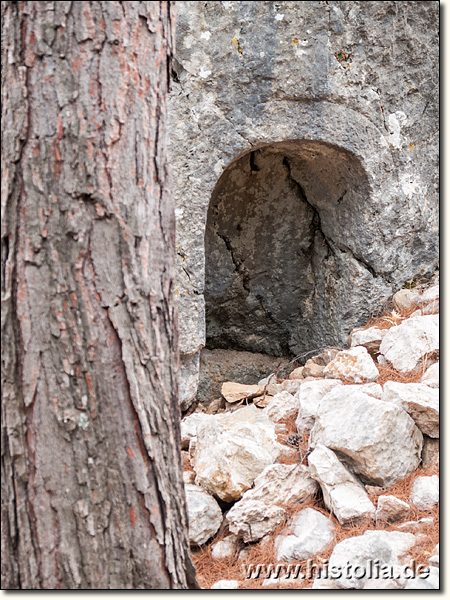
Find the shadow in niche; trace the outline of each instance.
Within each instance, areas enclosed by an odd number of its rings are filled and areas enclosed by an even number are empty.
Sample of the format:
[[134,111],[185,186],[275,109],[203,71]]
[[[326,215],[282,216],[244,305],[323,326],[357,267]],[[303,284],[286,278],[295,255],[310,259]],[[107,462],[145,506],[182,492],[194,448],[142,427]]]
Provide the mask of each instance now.
[[352,253],[346,244],[346,231],[364,227],[370,195],[366,174],[358,158],[342,148],[318,141],[300,140],[270,144],[241,156],[224,171],[214,190],[208,212],[205,239],[206,269],[205,287],[207,348],[220,348],[258,352],[279,356],[292,356],[322,346],[342,344],[347,334],[346,326],[355,316],[349,313],[348,298],[360,278],[353,264],[362,263],[365,279],[370,278],[370,266]]

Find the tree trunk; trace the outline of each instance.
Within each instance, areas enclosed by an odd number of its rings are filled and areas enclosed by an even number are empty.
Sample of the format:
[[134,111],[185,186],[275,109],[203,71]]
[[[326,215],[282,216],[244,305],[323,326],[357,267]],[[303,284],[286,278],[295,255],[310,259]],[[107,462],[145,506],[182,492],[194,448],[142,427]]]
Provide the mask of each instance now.
[[179,438],[177,334],[173,300],[174,256],[174,215],[168,188],[166,144],[166,101],[171,31],[170,2],[2,2],[2,329],[4,349],[2,371],[2,589],[182,589],[197,587],[190,557]]

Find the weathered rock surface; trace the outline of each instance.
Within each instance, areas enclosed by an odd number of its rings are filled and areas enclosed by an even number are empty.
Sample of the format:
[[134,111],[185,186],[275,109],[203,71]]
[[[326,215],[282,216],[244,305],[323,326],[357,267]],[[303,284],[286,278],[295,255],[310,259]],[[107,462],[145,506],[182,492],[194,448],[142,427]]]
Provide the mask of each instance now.
[[272,421],[276,422],[297,415],[299,410],[299,401],[297,397],[286,391],[276,394],[270,401],[263,411]]
[[[438,147],[438,99],[434,91],[438,75],[438,4],[402,4],[406,28],[391,27],[397,4],[359,2],[318,4],[293,2],[216,3],[177,2],[176,48],[169,111],[169,141],[177,224],[177,300],[180,317],[180,343],[182,355],[196,353],[205,343],[205,264],[210,275],[206,281],[209,340],[224,334],[213,330],[226,291],[237,300],[231,304],[227,336],[237,346],[246,343],[254,349],[264,346],[267,330],[280,329],[276,346],[300,352],[329,345],[343,345],[345,335],[409,278],[432,271],[437,263],[438,233],[437,199]],[[210,220],[211,237],[217,239],[205,253],[204,238],[209,204],[213,211],[221,200],[236,199],[237,213],[225,202],[223,219]],[[403,56],[404,78],[392,76],[398,66],[394,57]],[[344,48],[351,54],[351,69],[338,53]],[[257,317],[251,323],[242,307]],[[300,282],[291,273],[305,273]],[[290,222],[286,214],[302,215]],[[366,50],[379,47],[387,50],[382,52]],[[380,119],[380,101],[384,112]]]
[[399,326],[392,327],[384,337],[380,346],[380,352],[384,355],[387,360],[391,362],[394,368],[402,372],[408,372],[414,370],[421,358],[427,354],[439,349],[439,315],[427,315],[423,316],[412,317],[403,321]]
[[230,414],[226,413],[214,416],[208,416],[197,428],[197,439],[191,462],[197,475],[197,483],[226,502],[230,502],[240,499],[245,491],[251,487],[255,479],[266,467],[274,462],[279,452],[279,446],[276,440],[274,423],[263,414],[261,410],[253,406],[248,406],[237,410]]
[[404,288],[395,293],[392,300],[395,309],[401,312],[406,311],[412,308],[412,307],[419,306],[420,300],[420,294],[417,290],[413,289]]
[[433,508],[439,501],[439,478],[436,474],[432,476],[423,476],[415,478],[411,491],[411,501],[414,505],[414,506],[420,510],[428,510]]
[[193,356],[181,357],[180,363],[179,386],[179,399],[181,411],[186,411],[192,404],[196,397],[199,379],[199,353],[194,354]]
[[221,393],[228,403],[235,403],[244,400],[248,400],[253,398],[257,396],[261,396],[264,392],[264,387],[257,385],[249,385],[241,384],[233,382],[226,382],[222,384]]
[[311,508],[306,508],[293,517],[288,524],[288,531],[293,532],[290,534],[283,533],[275,539],[275,546],[277,553],[277,561],[282,562],[284,561],[289,562],[297,560],[303,560],[314,557],[318,553],[325,549],[333,539],[335,526],[327,517],[318,511]]
[[320,443],[338,453],[341,460],[366,483],[383,486],[392,484],[397,480],[411,472],[418,466],[422,450],[423,436],[409,415],[402,409],[394,404],[378,400],[362,392],[356,392],[346,396],[345,385],[329,393],[320,403],[315,423],[310,435],[310,446],[314,448]]
[[432,566],[439,568],[440,564],[440,559],[439,554],[438,554],[430,557],[428,561],[431,567]]
[[420,297],[420,305],[424,305],[430,302],[437,300],[439,300],[439,293],[440,289],[439,284],[430,287],[423,292]]
[[211,551],[213,558],[220,559],[231,558],[236,552],[238,547],[237,544],[238,541],[235,535],[229,535],[222,540],[211,545],[212,550]]
[[192,471],[183,471],[183,480],[184,484],[195,484],[195,473]]
[[435,314],[439,314],[439,299],[438,299],[431,302],[427,305],[422,308],[421,313],[423,315]]
[[[335,580],[336,584],[343,588],[354,589],[361,589],[370,581],[369,572],[375,573],[374,569],[369,567],[370,563],[374,564],[378,559],[381,565],[397,565],[402,564],[401,557],[414,546],[416,539],[414,535],[407,533],[384,531],[367,531],[364,535],[348,538],[336,545],[330,557],[329,566],[330,572],[333,569],[340,570],[346,575],[347,564],[351,565],[350,577],[343,576]],[[364,568],[366,575],[361,577]]]
[[382,399],[383,389],[381,385],[377,383],[368,383],[366,384],[349,384],[344,387],[340,391],[336,388],[330,392],[330,398],[336,396],[341,398],[341,394],[345,394],[345,396],[349,397],[355,393],[359,393],[362,392],[372,397],[378,399]]
[[296,379],[302,379],[304,378],[303,373],[303,367],[301,366],[302,367],[298,367],[291,372],[289,376],[289,379],[295,380]]
[[397,526],[397,530],[402,532],[406,532],[413,533],[418,537],[424,534],[424,532],[432,526],[434,522],[434,518],[432,516],[428,517],[424,517],[416,521],[409,521],[402,523]]
[[312,477],[307,467],[299,464],[288,465],[284,464],[274,464],[267,467],[255,480],[254,487],[246,492],[240,502],[235,505],[242,504],[249,500],[260,500],[267,504],[301,504],[309,501],[313,499],[318,490],[318,486]]
[[281,387],[281,391],[286,391],[294,395],[296,393],[297,393],[304,381],[304,379],[301,380],[297,379],[292,380],[288,379],[286,379],[279,384]]
[[221,386],[226,380],[244,384],[253,384],[269,373],[273,372],[280,362],[280,358],[261,354],[242,351],[219,349],[212,350],[203,348],[200,353],[200,376],[196,398],[203,404],[208,404],[212,400],[221,397]]
[[194,413],[182,419],[180,428],[181,432],[181,439],[182,449],[184,450],[189,448],[189,444],[192,438],[196,437],[197,431],[197,427],[209,417],[206,414],[198,412],[199,413]]
[[375,508],[363,487],[357,480],[353,474],[349,472],[339,460],[333,451],[322,445],[318,445],[308,458],[311,475],[319,484],[322,489],[325,505],[333,512],[340,523],[344,525],[351,522],[356,522],[362,519],[375,517]]
[[255,542],[271,532],[282,522],[287,512],[279,506],[275,505],[268,505],[264,501],[248,499],[237,503],[227,512],[227,517],[229,524],[229,528],[231,532],[246,542]]
[[433,463],[439,464],[439,439],[435,438],[429,438],[428,436],[424,436],[424,440],[422,452],[422,465],[425,467]]
[[326,348],[320,353],[314,356],[310,359],[311,363],[315,363],[320,366],[325,366],[329,364],[337,355],[339,353],[339,349],[333,348]]
[[357,383],[367,383],[376,381],[379,376],[378,370],[373,360],[364,346],[357,346],[353,348],[339,352],[335,358],[324,368],[323,373],[324,377],[332,377],[345,379]]
[[430,366],[426,371],[422,377],[421,382],[433,388],[439,388],[439,372],[440,374],[439,365],[439,361]]
[[384,386],[384,391],[382,399],[387,402],[391,402],[403,408],[413,419],[417,426],[423,434],[433,438],[439,438],[439,390],[430,387],[422,383],[403,383],[388,381]]
[[423,576],[408,580],[404,587],[405,590],[414,589],[424,590],[435,589],[437,590],[440,589],[439,568],[433,566],[429,566],[430,571],[427,577]]
[[201,487],[194,485],[189,484],[185,485],[189,527],[189,540],[191,544],[199,546],[203,544],[211,538],[218,530],[222,522],[222,512],[216,500]]
[[311,359],[305,363],[305,365],[303,371],[303,376],[306,377],[318,377],[318,378],[323,376],[323,374],[325,366],[321,365],[318,364]]
[[380,495],[378,499],[376,514],[376,519],[377,521],[395,522],[405,517],[411,510],[410,505],[394,496]]
[[376,327],[363,328],[365,329],[359,328],[351,332],[350,337],[350,344],[351,348],[359,346],[365,347],[371,356],[375,357],[379,352],[381,342],[388,330],[384,329],[380,329]]
[[320,402],[324,396],[337,386],[342,386],[342,382],[337,380],[324,380],[305,382],[297,393],[296,397],[299,403],[299,409],[296,424],[298,432],[301,433],[311,430],[314,425],[318,407]]

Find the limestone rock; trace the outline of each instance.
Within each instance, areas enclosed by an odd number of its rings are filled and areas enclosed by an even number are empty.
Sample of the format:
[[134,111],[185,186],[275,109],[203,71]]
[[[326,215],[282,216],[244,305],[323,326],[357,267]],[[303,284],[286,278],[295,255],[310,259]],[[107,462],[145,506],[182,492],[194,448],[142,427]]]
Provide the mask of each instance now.
[[346,385],[341,388],[342,384],[341,380],[328,379],[326,380],[316,380],[312,382],[305,382],[298,394],[299,398],[299,411],[296,423],[297,429],[299,433],[311,430],[314,425],[315,420],[320,402],[324,398],[340,398],[344,395],[348,398],[355,393],[363,392],[375,398],[381,399],[383,392],[381,385],[375,383]]
[[249,499],[237,503],[228,511],[227,518],[229,522],[229,528],[232,533],[241,538],[247,543],[256,541],[270,533],[282,522],[287,512],[282,508],[276,505],[269,505],[262,501]]
[[195,473],[192,471],[183,471],[183,482],[186,484],[194,484],[195,482]]
[[439,388],[439,361],[436,362],[429,367],[421,378],[421,382],[433,388]]
[[333,389],[330,393],[332,398],[335,394],[341,397],[341,393],[345,393],[346,396],[349,397],[353,394],[362,392],[374,398],[378,399],[382,399],[383,390],[382,386],[379,384],[372,382],[373,383],[359,384],[348,384],[338,392],[338,388]]
[[267,407],[273,398],[274,396],[266,394],[262,394],[264,395],[257,397],[253,400],[253,404],[259,408],[263,409]]
[[352,348],[356,346],[361,346],[365,347],[371,356],[375,357],[379,352],[381,342],[387,331],[386,329],[380,329],[377,327],[371,327],[366,329],[359,328],[352,331],[350,335],[350,345]]
[[236,536],[232,535],[228,535],[222,540],[211,545],[212,550],[211,553],[213,558],[218,559],[230,558],[233,557],[237,550],[237,540]]
[[199,413],[194,413],[182,419],[180,428],[181,430],[181,442],[183,450],[189,448],[189,444],[192,438],[196,437],[197,431],[197,427],[208,418],[205,413],[197,412]]
[[230,414],[225,413],[214,416],[209,416],[198,426],[196,443],[191,462],[197,475],[196,481],[211,493],[225,501],[230,502],[240,499],[243,493],[251,487],[255,479],[265,468],[276,460],[279,452],[279,445],[276,440],[274,424],[261,410],[252,405],[240,409]]
[[430,565],[429,569],[429,573],[425,578],[425,573],[421,576],[408,580],[404,587],[405,590],[412,589],[420,589],[424,590],[431,589],[440,589],[439,568]]
[[199,546],[203,544],[211,538],[218,530],[222,522],[222,512],[216,500],[202,488],[196,485],[189,484],[185,485],[189,527],[189,540],[191,544]]
[[227,402],[232,403],[238,402],[242,400],[247,400],[253,398],[257,396],[261,396],[264,392],[264,388],[262,386],[254,385],[247,385],[231,382],[222,383],[221,392]]
[[418,291],[414,289],[409,289],[405,288],[400,290],[394,294],[392,301],[395,309],[401,312],[408,310],[415,306],[419,306],[420,300],[420,295]]
[[357,346],[351,349],[339,352],[335,358],[324,368],[323,374],[327,377],[342,378],[357,383],[366,383],[375,381],[379,376],[378,370],[373,360],[364,346]]
[[306,508],[293,517],[287,528],[293,533],[288,535],[282,534],[275,539],[275,546],[277,553],[277,561],[282,562],[284,561],[289,562],[296,560],[304,560],[313,557],[324,549],[333,540],[335,526],[328,518],[318,511],[311,508]]
[[402,409],[394,404],[378,400],[362,392],[356,392],[346,396],[345,385],[327,394],[320,403],[315,423],[310,436],[310,447],[322,444],[338,453],[340,458],[351,471],[360,476],[365,483],[382,486],[391,485],[396,481],[416,469],[420,461],[423,439],[422,434],[408,414]]
[[[366,531],[364,535],[345,539],[336,545],[330,557],[329,564],[329,571],[342,572],[343,576],[335,580],[340,587],[350,589],[361,589],[372,579],[369,575],[371,571],[370,564],[372,564],[372,573],[374,573],[373,564],[378,560],[381,565],[400,565],[401,557],[415,545],[416,539],[414,535],[407,533],[374,530],[376,531]],[[349,573],[350,577],[344,576],[348,565],[352,565]],[[364,568],[366,575],[361,577]]]
[[331,362],[336,356],[339,352],[339,350],[334,348],[327,348],[319,354],[311,358],[308,362],[314,363],[320,366],[325,366]]
[[420,305],[422,306],[430,302],[434,301],[439,300],[439,292],[440,288],[438,283],[437,285],[432,286],[427,289],[421,294],[420,299]]
[[179,399],[181,411],[186,411],[192,404],[196,397],[199,379],[199,353],[194,354],[193,356],[181,357],[180,362],[179,389]]
[[304,378],[303,373],[303,367],[301,366],[302,367],[298,367],[291,372],[289,376],[289,379],[293,380],[298,379],[300,379],[299,380]]
[[392,363],[393,367],[401,372],[408,372],[415,369],[420,359],[427,354],[439,349],[439,314],[413,317],[405,320],[399,325],[391,328],[382,340],[380,347],[380,352],[384,355],[386,359]]
[[333,512],[340,523],[344,524],[357,521],[368,517],[375,518],[375,508],[364,489],[353,474],[349,472],[330,449],[322,445],[318,445],[308,457],[311,475],[321,486],[325,505]]
[[430,556],[428,563],[432,566],[439,568],[439,564],[440,562],[439,558],[440,558],[438,553],[437,555]]
[[270,383],[276,383],[277,381],[277,379],[274,373],[269,374],[269,375],[258,381],[258,385],[265,387]]
[[382,495],[378,497],[376,516],[377,523],[379,521],[394,522],[404,518],[410,511],[410,506],[405,502],[393,496]]
[[259,500],[267,504],[301,504],[312,500],[318,490],[318,486],[312,477],[307,467],[303,465],[299,464],[288,465],[284,464],[274,464],[267,467],[255,480],[254,487],[245,493],[239,503],[235,505],[242,504],[249,500]]
[[281,391],[285,391],[290,393],[294,395],[296,393],[297,393],[303,383],[304,380],[295,379],[291,380],[289,379],[285,379],[287,380],[282,381],[280,385],[281,387]]
[[430,517],[424,517],[416,521],[408,521],[397,526],[397,530],[403,532],[407,532],[414,533],[418,537],[424,533],[428,529],[434,524],[434,519],[431,515]]
[[439,314],[439,299],[438,299],[431,302],[422,308],[422,310],[420,311],[422,315],[435,314]]
[[431,438],[427,436],[424,436],[424,440],[422,452],[422,465],[425,467],[433,463],[439,464],[439,439],[435,438]]
[[[180,344],[182,353],[194,352],[205,344],[205,292],[210,337],[226,336],[242,348],[245,342],[254,350],[263,345],[274,329],[287,330],[275,333],[296,354],[331,343],[340,345],[359,317],[366,316],[416,273],[435,270],[438,258],[438,135],[438,98],[423,81],[436,81],[439,65],[438,2],[401,4],[406,27],[392,27],[392,13],[380,2],[323,3],[291,2],[210,3],[177,1],[178,12],[168,121],[170,162],[173,174],[177,245],[176,299],[180,316]],[[392,64],[378,48],[392,49],[392,55],[402,57],[402,77],[393,76]],[[325,243],[312,233],[319,215],[323,233],[338,250],[331,255]],[[336,57],[342,44],[353,53],[352,69]],[[229,231],[213,227],[223,214],[230,232],[228,247],[218,234]],[[242,262],[242,273],[237,273],[230,252]],[[241,275],[249,272],[250,290],[245,290]],[[273,326],[273,308],[277,322],[287,323],[286,328]],[[262,313],[256,325],[247,315]],[[384,114],[380,119],[380,93],[381,89]],[[229,289],[230,305],[223,304]],[[331,35],[333,48],[326,47]],[[262,311],[257,297],[268,310]],[[213,210],[224,207],[218,215]]]
[[403,383],[388,381],[384,386],[384,391],[382,399],[387,402],[391,402],[403,408],[412,418],[423,434],[433,438],[439,438],[439,390],[431,388],[423,383]]
[[279,357],[274,357],[263,354],[243,351],[219,349],[209,349],[203,348],[200,353],[200,375],[196,399],[202,404],[207,405],[211,400],[221,397],[221,387],[224,382],[229,381],[244,384],[253,384],[272,371],[277,367],[280,361]]
[[287,391],[288,390],[283,390],[282,385],[282,384],[283,383],[273,382],[272,381],[265,385],[265,388],[266,394],[273,396],[283,391]]
[[212,400],[206,404],[205,405],[205,414],[217,414],[220,412],[224,412],[227,403],[223,397],[222,397]]
[[303,369],[303,374],[304,378],[307,377],[321,377],[323,376],[323,372],[325,367],[322,365],[320,365],[313,361],[313,359],[309,359],[306,363]]
[[425,476],[417,477],[414,482],[411,491],[411,501],[414,505],[414,506],[420,510],[428,510],[433,508],[439,501],[439,478],[436,474],[432,476]]
[[270,401],[267,406],[263,409],[263,413],[267,415],[272,421],[276,422],[289,417],[297,415],[299,408],[299,401],[297,397],[286,391],[276,394]]
[[342,382],[337,380],[327,380],[323,379],[304,383],[300,389],[296,396],[298,398],[299,406],[298,416],[296,422],[298,432],[301,433],[308,431],[313,427],[319,403],[325,395],[337,386],[342,386]]
[[215,589],[219,590],[224,589],[238,589],[239,587],[239,582],[236,580],[220,580],[218,581],[212,585],[210,589]]

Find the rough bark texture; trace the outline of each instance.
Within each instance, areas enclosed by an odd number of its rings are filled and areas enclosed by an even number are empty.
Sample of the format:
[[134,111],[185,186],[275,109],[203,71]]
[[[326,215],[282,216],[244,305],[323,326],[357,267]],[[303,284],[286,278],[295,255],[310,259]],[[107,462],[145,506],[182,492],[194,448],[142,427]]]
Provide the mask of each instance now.
[[2,330],[4,347],[2,370],[2,588],[11,589],[130,589],[191,588],[196,586],[187,539],[187,521],[180,454],[177,389],[177,337],[173,303],[174,229],[172,201],[167,191],[166,128],[166,99],[171,30],[170,2],[2,2]]

